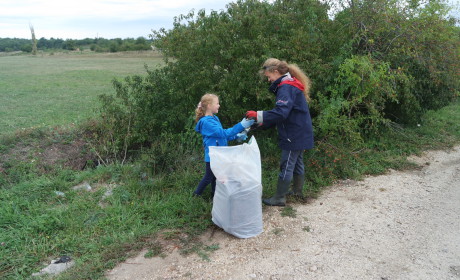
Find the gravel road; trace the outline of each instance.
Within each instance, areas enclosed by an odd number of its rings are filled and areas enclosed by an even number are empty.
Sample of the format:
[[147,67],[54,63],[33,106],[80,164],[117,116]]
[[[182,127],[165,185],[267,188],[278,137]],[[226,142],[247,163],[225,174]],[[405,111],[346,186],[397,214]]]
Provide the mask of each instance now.
[[410,279],[419,280],[460,279],[460,146],[448,151],[433,151],[409,159],[421,165],[419,169],[411,171],[389,171],[386,175],[367,177],[361,181],[344,181],[329,187],[317,198],[306,204],[290,204],[296,211],[296,217],[281,216],[281,207],[263,207],[264,232],[256,237],[240,240],[218,229],[202,235],[203,242],[208,245],[219,244],[219,249],[209,254],[209,261],[195,254],[182,256],[177,248],[171,247],[166,257],[144,258],[145,250],[105,274],[109,280],[134,279],[278,279],[286,280],[299,279],[368,279],[383,280]]

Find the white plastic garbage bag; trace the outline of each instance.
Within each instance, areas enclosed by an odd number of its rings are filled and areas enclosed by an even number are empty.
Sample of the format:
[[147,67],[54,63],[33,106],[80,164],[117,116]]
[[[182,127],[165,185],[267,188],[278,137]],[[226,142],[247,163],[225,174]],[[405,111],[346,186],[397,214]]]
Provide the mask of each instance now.
[[236,146],[210,146],[210,161],[211,169],[216,177],[216,188],[213,201],[212,216],[212,221],[225,231],[239,238],[248,238],[256,236],[263,231],[262,210],[261,199],[262,195],[261,172],[261,165],[260,152],[255,138],[252,136],[248,143],[244,143]]

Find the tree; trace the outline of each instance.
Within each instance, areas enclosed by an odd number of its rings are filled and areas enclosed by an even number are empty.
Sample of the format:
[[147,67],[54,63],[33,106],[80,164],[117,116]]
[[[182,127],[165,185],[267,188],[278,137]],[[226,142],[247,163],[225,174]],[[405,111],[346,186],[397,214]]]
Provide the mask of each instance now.
[[[416,123],[424,111],[431,109],[437,109],[449,103],[455,96],[455,89],[459,89],[459,83],[455,73],[460,66],[459,51],[459,34],[458,29],[452,21],[447,19],[447,7],[444,0],[435,0],[425,3],[421,1],[398,1],[375,0],[371,1],[350,1],[348,7],[337,15],[334,24],[341,27],[342,35],[337,34],[337,42],[331,44],[347,46],[348,50],[338,61],[343,61],[351,55],[367,55],[377,60],[389,63],[389,72],[399,77],[393,86],[396,98],[388,101],[383,109],[387,118],[400,123]],[[344,91],[343,95],[349,94]]]
[[[458,74],[460,63],[459,33],[454,21],[445,18],[445,6],[441,0],[431,0],[426,5],[416,0],[356,0],[344,2],[349,4],[332,19],[328,16],[330,6],[318,0],[278,0],[271,2],[252,0],[239,0],[227,5],[226,10],[206,12],[202,10],[175,17],[172,30],[161,29],[152,34],[153,45],[164,54],[166,66],[160,70],[148,70],[146,77],[116,83],[117,95],[114,99],[107,98],[103,112],[127,111],[133,119],[129,122],[132,145],[140,145],[154,142],[156,135],[153,131],[166,131],[170,133],[180,133],[186,130],[197,103],[204,93],[213,92],[219,94],[223,105],[220,114],[224,126],[230,125],[242,117],[245,111],[251,109],[271,109],[273,105],[273,95],[267,91],[267,84],[257,74],[264,60],[269,57],[274,57],[298,64],[309,75],[313,82],[310,105],[317,137],[345,141],[351,145],[378,133],[391,122],[414,124],[425,110],[439,108],[457,96],[460,88]],[[126,119],[104,114],[105,118],[112,121],[112,127],[127,132]],[[172,103],[174,107],[174,117],[169,117],[169,109]],[[112,110],[116,103],[120,110]]]
[[[222,113],[225,122],[239,118],[246,108],[262,108],[270,106],[272,97],[267,91],[266,86],[256,74],[267,57],[276,57],[289,60],[297,63],[308,71],[320,68],[319,54],[321,49],[320,37],[322,30],[327,24],[327,6],[313,0],[305,1],[276,1],[272,4],[255,0],[243,1],[228,4],[226,11],[213,11],[208,15],[202,10],[184,15],[175,18],[173,31],[162,30],[153,34],[155,47],[163,52],[167,60],[169,69],[173,75],[180,78],[176,83],[177,92],[182,95],[183,101],[179,104],[181,110],[190,111],[203,93],[209,90],[218,93],[225,104]],[[174,58],[173,62],[167,58]]]
[[62,47],[63,49],[68,50],[76,50],[76,44],[75,40],[70,39],[66,39],[63,44]]

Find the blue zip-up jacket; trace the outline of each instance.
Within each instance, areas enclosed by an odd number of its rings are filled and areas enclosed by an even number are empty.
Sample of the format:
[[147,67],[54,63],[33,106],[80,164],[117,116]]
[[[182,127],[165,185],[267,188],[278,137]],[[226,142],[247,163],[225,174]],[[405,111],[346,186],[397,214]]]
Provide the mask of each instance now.
[[198,132],[202,134],[203,140],[203,145],[205,149],[205,154],[204,156],[205,162],[210,162],[209,151],[209,146],[228,146],[228,141],[235,140],[238,133],[244,130],[243,124],[238,123],[231,128],[224,129],[218,117],[215,115],[213,116],[205,116],[200,119],[197,123],[195,129]]
[[308,104],[303,93],[303,85],[288,73],[271,84],[269,90],[276,95],[276,105],[274,109],[267,111],[258,111],[258,122],[262,122],[264,127],[277,126],[278,134],[278,143],[280,148],[284,150],[297,150],[312,149],[314,146],[314,138],[312,122]]

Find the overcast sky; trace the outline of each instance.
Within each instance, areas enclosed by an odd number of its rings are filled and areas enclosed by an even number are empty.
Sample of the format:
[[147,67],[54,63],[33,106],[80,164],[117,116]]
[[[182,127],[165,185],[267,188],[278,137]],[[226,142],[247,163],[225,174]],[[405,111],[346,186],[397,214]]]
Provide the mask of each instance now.
[[[155,30],[162,28],[171,29],[174,17],[195,10],[205,9],[207,14],[212,10],[218,11],[226,9],[226,5],[234,0],[228,0],[97,0],[0,0],[0,38],[31,38],[29,25],[33,25],[37,39],[44,37],[46,38],[77,39],[102,37],[107,39],[118,38],[136,38],[142,36],[146,38]],[[458,17],[459,5],[459,0],[448,0],[457,8],[454,14]]]
[[171,29],[174,17],[182,14],[186,14],[193,9],[197,11],[204,8],[207,14],[212,10],[218,11],[227,9],[225,5],[233,1],[230,0],[108,0],[0,0],[0,38],[31,38],[29,24],[33,26],[37,39],[44,37],[46,38],[77,39],[102,37],[107,39],[118,38],[136,38],[142,36],[146,38],[155,30],[162,28]]

